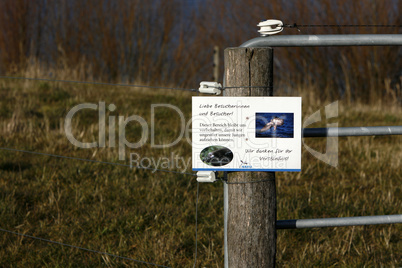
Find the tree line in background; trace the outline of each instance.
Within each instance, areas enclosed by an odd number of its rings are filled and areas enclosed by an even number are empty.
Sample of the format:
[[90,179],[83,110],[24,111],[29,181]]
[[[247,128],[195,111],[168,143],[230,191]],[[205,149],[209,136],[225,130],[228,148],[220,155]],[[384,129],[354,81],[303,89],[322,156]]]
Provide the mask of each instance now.
[[[1,0],[0,5],[0,74],[29,74],[47,78],[72,79],[192,87],[196,87],[198,82],[212,79],[212,62],[214,45],[223,48],[237,46],[250,39],[258,36],[256,23],[264,19],[279,19],[288,24],[351,24],[402,25],[402,18],[399,13],[402,8],[402,0],[359,0],[353,1],[311,0],[307,1],[287,0],[260,1],[256,0],[168,0],[152,0],[148,1],[134,0],[63,0],[57,1]],[[291,94],[298,90],[307,89],[324,99],[342,98],[351,101],[373,102],[378,100],[402,102],[402,64],[400,47],[341,47],[337,48],[275,48],[274,74],[277,92]],[[401,34],[402,28],[358,27],[317,28],[285,28],[281,34],[333,34],[378,33]],[[222,63],[224,53],[220,53]]]

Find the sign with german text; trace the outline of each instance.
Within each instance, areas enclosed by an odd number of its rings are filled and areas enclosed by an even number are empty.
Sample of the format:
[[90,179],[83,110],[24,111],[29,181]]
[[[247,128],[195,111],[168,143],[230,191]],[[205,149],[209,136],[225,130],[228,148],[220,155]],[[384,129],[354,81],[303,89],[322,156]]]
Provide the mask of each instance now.
[[198,97],[192,97],[192,165],[194,171],[301,171],[301,97]]

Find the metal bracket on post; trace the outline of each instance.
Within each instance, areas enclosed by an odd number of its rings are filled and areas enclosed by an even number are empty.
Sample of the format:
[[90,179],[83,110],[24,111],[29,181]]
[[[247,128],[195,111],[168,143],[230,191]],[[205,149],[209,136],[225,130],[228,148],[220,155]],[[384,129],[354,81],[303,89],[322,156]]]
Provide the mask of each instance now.
[[197,174],[197,181],[200,182],[209,182],[211,183],[216,181],[216,179],[215,172],[211,171],[198,171]]
[[199,92],[202,93],[219,95],[221,94],[222,86],[220,83],[214,82],[206,82],[204,81],[200,83]]

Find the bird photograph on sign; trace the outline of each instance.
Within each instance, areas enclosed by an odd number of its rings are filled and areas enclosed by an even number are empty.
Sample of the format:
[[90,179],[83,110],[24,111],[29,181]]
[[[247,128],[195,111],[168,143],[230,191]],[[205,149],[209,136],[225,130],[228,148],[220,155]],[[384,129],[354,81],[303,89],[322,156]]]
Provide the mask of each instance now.
[[256,138],[294,138],[294,113],[256,113]]
[[233,153],[230,149],[223,146],[210,146],[201,151],[200,156],[201,160],[205,163],[212,166],[222,166],[227,164],[231,162],[233,158]]

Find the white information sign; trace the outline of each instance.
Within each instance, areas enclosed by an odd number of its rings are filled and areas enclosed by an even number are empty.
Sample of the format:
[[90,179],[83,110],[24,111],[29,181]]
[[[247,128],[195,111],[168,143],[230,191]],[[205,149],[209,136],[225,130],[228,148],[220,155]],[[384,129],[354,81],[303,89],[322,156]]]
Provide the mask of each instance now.
[[301,97],[192,97],[192,163],[194,171],[301,171]]

